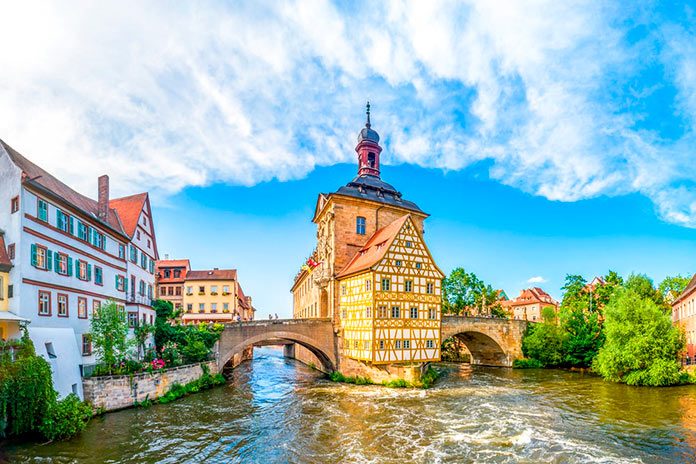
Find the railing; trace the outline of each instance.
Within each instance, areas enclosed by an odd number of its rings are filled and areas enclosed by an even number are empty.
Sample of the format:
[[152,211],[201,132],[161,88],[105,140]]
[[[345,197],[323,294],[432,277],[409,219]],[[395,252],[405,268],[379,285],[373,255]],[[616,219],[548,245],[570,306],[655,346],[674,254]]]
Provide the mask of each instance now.
[[145,295],[133,294],[128,294],[126,299],[127,303],[131,303],[140,304],[148,306],[151,306],[153,301],[152,299]]

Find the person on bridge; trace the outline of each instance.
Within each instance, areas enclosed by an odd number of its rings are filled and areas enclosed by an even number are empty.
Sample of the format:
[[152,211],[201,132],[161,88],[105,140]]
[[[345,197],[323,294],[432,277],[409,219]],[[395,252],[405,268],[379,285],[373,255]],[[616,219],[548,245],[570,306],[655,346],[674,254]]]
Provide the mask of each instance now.
[[273,315],[269,313],[269,320],[273,320]]
[[278,320],[279,319],[277,313],[275,313],[275,319]]

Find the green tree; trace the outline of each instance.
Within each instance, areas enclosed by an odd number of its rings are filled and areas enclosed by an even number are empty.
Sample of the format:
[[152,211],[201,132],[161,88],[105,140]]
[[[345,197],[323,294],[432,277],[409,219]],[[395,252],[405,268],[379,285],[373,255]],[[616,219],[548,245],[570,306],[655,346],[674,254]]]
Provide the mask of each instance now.
[[562,287],[563,293],[562,305],[574,304],[580,301],[584,303],[588,301],[588,295],[586,288],[587,283],[583,276],[579,275],[566,275],[564,286]]
[[537,360],[545,367],[553,367],[560,366],[564,360],[563,348],[565,335],[560,327],[554,322],[545,322],[534,324],[530,324],[522,342],[522,351],[526,357]]
[[639,296],[644,299],[649,299],[664,310],[666,307],[662,294],[655,288],[652,280],[644,274],[631,274],[626,281],[624,285],[625,289],[635,292]]
[[606,340],[593,363],[593,369],[607,380],[635,385],[659,386],[676,384],[681,381],[681,368],[678,360],[684,349],[685,343],[684,335],[679,328],[673,326],[670,317],[655,300],[654,292],[650,291],[652,285],[645,276],[631,276],[627,281],[626,288],[618,290],[614,297],[606,307],[604,327]]
[[128,334],[128,327],[126,319],[125,312],[121,309],[113,302],[109,302],[103,305],[91,320],[91,335],[94,348],[98,359],[103,363],[110,368],[118,362],[126,357],[129,345],[127,336]]
[[563,350],[564,354],[564,364],[577,367],[589,367],[599,351],[604,342],[604,337],[602,328],[599,322],[599,313],[587,311],[581,300],[561,306],[561,321],[562,329],[565,333]]
[[592,307],[601,312],[605,306],[609,303],[616,290],[624,285],[624,281],[622,277],[615,272],[610,270],[603,278],[605,284],[596,287],[592,295]]
[[492,313],[493,309],[498,299],[498,292],[490,285],[486,284],[473,273],[466,272],[464,268],[458,267],[453,270],[448,277],[443,280],[443,312],[461,315],[470,310],[475,308],[484,313]]
[[690,278],[679,275],[674,276],[668,276],[659,284],[658,289],[663,298],[667,298],[670,292],[671,292],[676,296],[682,293],[685,289],[690,281]]
[[138,351],[137,354],[138,360],[141,360],[145,352],[145,345],[150,335],[152,335],[155,331],[155,326],[150,324],[142,323],[137,325],[134,329],[134,336]]

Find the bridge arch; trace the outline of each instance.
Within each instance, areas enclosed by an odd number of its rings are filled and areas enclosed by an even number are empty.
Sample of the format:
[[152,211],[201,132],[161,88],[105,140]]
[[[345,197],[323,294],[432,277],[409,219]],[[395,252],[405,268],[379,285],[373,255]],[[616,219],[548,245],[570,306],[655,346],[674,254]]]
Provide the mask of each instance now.
[[320,361],[322,370],[330,372],[337,368],[333,329],[330,320],[278,320],[231,324],[227,325],[220,338],[219,347],[218,366],[220,370],[236,355],[242,353],[247,347],[271,341],[290,342],[303,346],[313,354]]
[[472,364],[503,367],[511,367],[514,360],[522,357],[521,344],[524,333],[527,327],[527,322],[514,320],[485,318],[474,318],[458,316],[443,316],[442,321],[442,337],[443,341],[450,338],[454,338],[462,342],[467,348],[471,354],[471,360]]

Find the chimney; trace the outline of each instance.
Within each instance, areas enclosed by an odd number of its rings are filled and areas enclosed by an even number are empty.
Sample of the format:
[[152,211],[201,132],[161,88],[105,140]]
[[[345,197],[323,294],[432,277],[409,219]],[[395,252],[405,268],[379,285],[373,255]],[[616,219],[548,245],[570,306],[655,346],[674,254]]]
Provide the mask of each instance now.
[[109,204],[109,178],[107,175],[103,175],[98,178],[98,216],[102,221],[106,221],[108,212]]
[[169,260],[169,254],[165,254],[165,260]]

